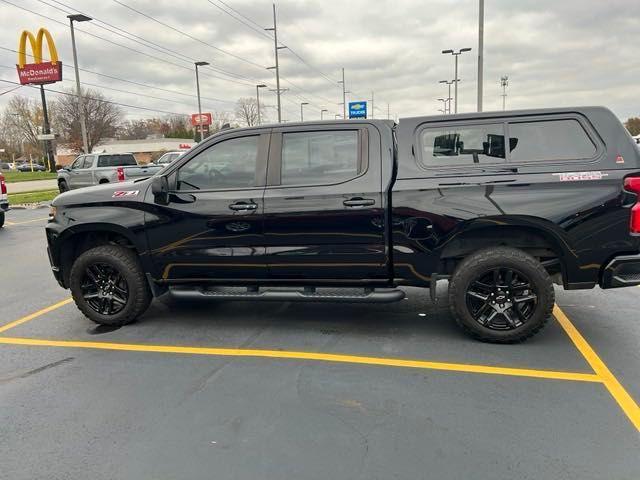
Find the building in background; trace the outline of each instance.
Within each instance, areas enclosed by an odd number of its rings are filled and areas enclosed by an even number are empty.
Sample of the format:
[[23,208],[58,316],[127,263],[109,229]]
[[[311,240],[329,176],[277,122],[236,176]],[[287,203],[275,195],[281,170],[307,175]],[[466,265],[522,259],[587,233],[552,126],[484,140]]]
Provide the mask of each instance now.
[[[156,159],[165,152],[172,151],[185,150],[192,147],[195,143],[191,138],[186,139],[172,138],[146,138],[148,139],[124,140],[108,139],[94,147],[92,153],[132,153],[138,162],[142,164],[148,163]],[[81,153],[78,151],[62,144],[57,145],[56,162],[57,165],[65,166],[70,164]]]

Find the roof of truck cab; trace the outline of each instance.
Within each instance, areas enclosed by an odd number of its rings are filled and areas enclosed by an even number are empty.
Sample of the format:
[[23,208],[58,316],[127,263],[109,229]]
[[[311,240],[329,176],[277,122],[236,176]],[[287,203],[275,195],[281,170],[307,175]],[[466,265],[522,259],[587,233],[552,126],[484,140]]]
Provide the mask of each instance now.
[[466,113],[429,115],[408,117],[400,118],[399,122],[408,121],[414,121],[418,119],[430,121],[477,119],[511,116],[526,116],[571,113],[580,113],[587,116],[591,113],[600,112],[612,113],[607,107],[601,106],[576,106],[572,107],[546,108],[511,110],[505,110],[478,112],[470,112]]

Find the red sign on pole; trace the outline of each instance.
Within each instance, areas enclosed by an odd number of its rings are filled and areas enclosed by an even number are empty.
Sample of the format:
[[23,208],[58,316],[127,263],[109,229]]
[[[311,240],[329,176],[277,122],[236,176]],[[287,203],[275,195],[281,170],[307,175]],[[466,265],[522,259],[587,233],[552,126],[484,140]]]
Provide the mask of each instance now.
[[191,122],[192,126],[208,126],[212,124],[212,114],[210,113],[202,113],[201,115],[199,114],[192,114],[191,117]]
[[29,84],[44,84],[57,82],[62,80],[62,62],[47,62],[28,64],[24,64],[23,66],[17,65],[17,70],[20,82],[22,85]]

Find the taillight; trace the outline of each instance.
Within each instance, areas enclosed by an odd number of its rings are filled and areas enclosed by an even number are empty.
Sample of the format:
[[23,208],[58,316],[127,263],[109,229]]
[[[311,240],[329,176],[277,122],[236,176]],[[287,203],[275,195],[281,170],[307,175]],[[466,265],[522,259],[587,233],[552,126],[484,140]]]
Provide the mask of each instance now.
[[626,177],[624,183],[624,188],[629,191],[633,192],[639,195],[639,196],[636,200],[636,204],[632,207],[631,211],[630,228],[630,232],[633,233],[640,234],[640,181],[640,177]]
[[0,194],[4,195],[7,194],[7,189],[4,176],[2,175],[0,175]]
[[117,167],[116,172],[117,170],[117,178],[119,182],[121,182],[125,181],[125,177],[124,170],[122,167]]

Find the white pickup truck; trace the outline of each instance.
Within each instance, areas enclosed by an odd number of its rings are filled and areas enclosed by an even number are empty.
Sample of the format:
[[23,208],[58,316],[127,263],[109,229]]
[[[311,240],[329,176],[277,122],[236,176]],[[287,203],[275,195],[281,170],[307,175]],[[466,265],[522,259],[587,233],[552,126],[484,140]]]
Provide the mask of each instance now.
[[78,156],[71,165],[58,170],[58,185],[60,192],[106,183],[113,183],[153,176],[157,172],[163,168],[155,164],[139,165],[132,153],[120,154],[97,153]]

